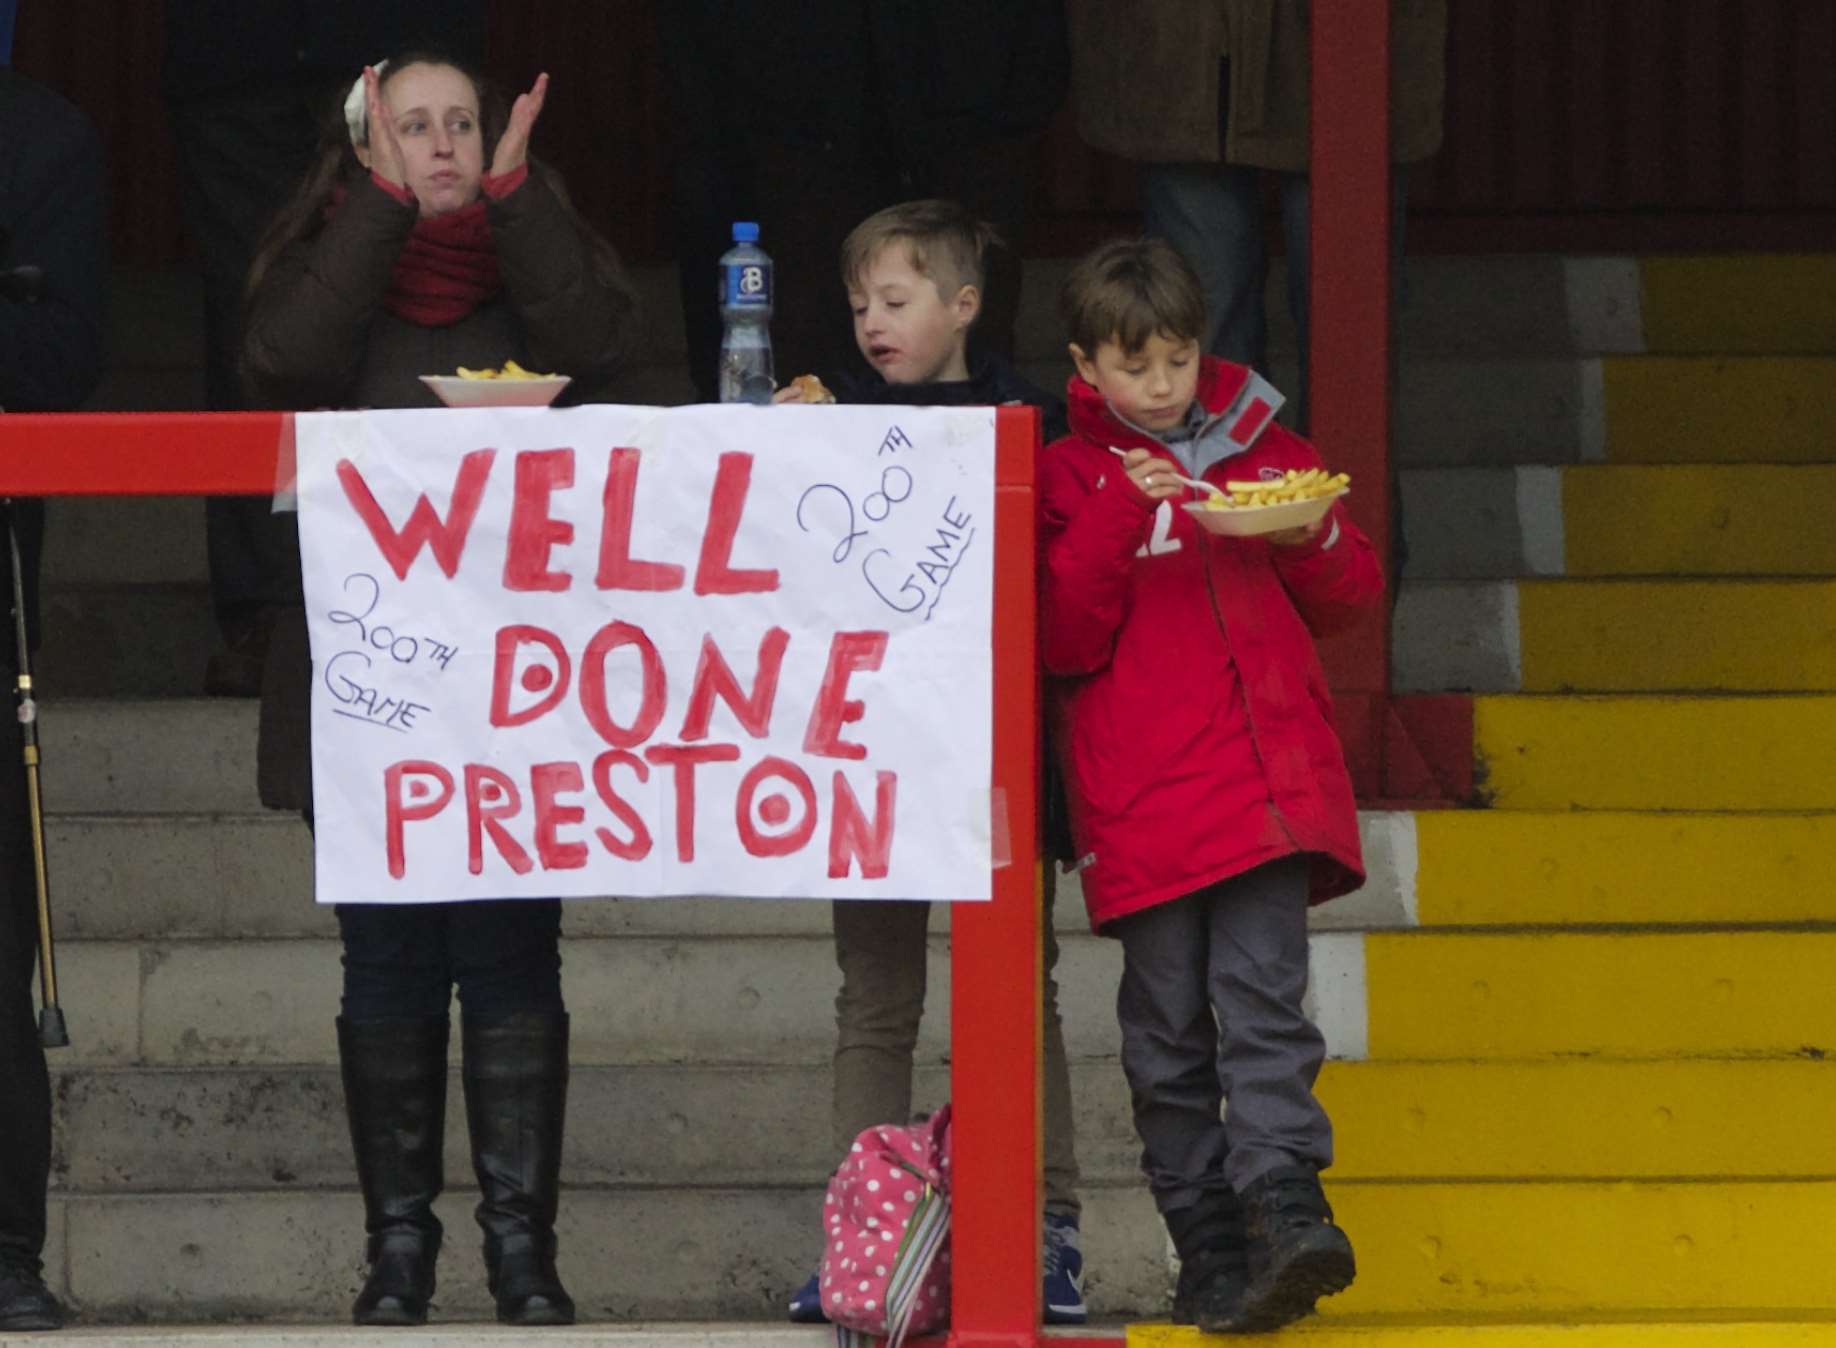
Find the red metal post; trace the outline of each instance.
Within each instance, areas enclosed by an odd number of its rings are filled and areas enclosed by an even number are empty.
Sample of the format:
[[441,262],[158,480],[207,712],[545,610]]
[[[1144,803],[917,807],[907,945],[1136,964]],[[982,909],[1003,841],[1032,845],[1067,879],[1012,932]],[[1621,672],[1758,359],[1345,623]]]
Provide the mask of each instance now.
[[[1354,479],[1348,506],[1388,570],[1390,555],[1390,266],[1389,0],[1313,0],[1311,26],[1311,213],[1310,430],[1326,461]],[[1354,631],[1325,644],[1322,653],[1339,703],[1341,731],[1359,795],[1366,798],[1383,794],[1383,747],[1389,696],[1389,629],[1387,606]]]
[[992,902],[959,904],[952,910],[952,1079],[954,1147],[952,1344],[978,1348],[1031,1348],[1038,1341],[1041,1307],[1039,1012],[1042,972],[1036,878],[1037,665],[1035,647],[1034,458],[1039,436],[1037,412],[1029,407],[997,410],[994,594],[993,780],[997,815],[1004,814],[1006,865],[997,855]]

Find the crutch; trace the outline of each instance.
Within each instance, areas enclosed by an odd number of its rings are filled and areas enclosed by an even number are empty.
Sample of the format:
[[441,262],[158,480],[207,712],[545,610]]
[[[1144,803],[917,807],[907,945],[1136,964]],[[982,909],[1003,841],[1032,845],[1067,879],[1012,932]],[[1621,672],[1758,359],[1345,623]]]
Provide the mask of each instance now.
[[[17,664],[15,691],[17,716],[21,726],[34,864],[42,1008],[39,1025],[41,1043],[46,1047],[65,1047],[69,1042],[64,1015],[59,1005],[39,771],[40,757],[36,721],[37,709],[31,677],[22,562],[11,499],[4,502],[12,586],[11,596]],[[29,305],[42,297],[45,279],[39,266],[23,265],[0,272],[0,298]],[[8,241],[0,230],[0,253]]]
[[6,502],[7,539],[11,564],[13,621],[17,662],[15,693],[18,719],[21,727],[34,865],[42,1008],[39,1025],[41,1043],[47,1048],[68,1046],[69,1040],[64,1015],[59,1005],[39,771],[40,757],[36,723],[37,709],[30,670],[22,562],[11,501]]

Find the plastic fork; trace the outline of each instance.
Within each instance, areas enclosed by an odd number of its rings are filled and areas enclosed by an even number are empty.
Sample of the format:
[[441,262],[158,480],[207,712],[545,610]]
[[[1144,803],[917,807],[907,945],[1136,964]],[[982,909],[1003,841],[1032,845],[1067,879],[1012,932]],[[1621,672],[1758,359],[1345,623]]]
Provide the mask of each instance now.
[[[1201,489],[1219,497],[1227,497],[1228,493],[1214,484],[1175,473],[1176,480],[1188,486]],[[1110,452],[1121,458],[1125,458],[1127,452],[1114,446],[1108,446]]]

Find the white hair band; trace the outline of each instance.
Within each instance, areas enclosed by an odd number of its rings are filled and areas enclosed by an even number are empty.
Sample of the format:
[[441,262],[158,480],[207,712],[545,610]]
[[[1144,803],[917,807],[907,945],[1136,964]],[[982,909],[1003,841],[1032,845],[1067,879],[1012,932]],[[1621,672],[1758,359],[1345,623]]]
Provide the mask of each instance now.
[[[361,72],[344,101],[343,110],[345,122],[353,145],[367,145],[367,97],[365,77]],[[380,78],[389,66],[386,60],[377,63],[372,67]]]

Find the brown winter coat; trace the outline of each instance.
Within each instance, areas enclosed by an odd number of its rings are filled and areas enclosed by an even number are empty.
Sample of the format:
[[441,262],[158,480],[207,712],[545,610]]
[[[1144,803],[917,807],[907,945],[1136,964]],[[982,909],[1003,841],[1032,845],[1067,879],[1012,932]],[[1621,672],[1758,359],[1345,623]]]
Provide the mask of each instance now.
[[[1287,171],[1306,171],[1309,154],[1309,0],[1067,0],[1073,67],[1073,96],[1081,136],[1089,145],[1139,162],[1226,162]],[[1442,140],[1447,0],[1391,0],[1392,154],[1397,163],[1412,163],[1434,154]],[[1228,105],[1220,147],[1219,58],[1229,60]]]
[[[393,266],[418,214],[363,177],[324,229],[281,254],[253,297],[243,345],[243,378],[253,406],[289,409],[437,407],[439,403],[418,377],[515,360],[527,368],[570,374],[569,401],[590,401],[601,393],[633,333],[636,303],[626,278],[596,274],[584,229],[540,172],[533,171],[521,187],[486,208],[504,285],[496,296],[450,326],[421,326],[385,311],[382,300]],[[264,679],[257,779],[264,804],[277,809],[306,809],[311,801],[309,730],[310,670],[304,607],[290,605],[277,616]]]

